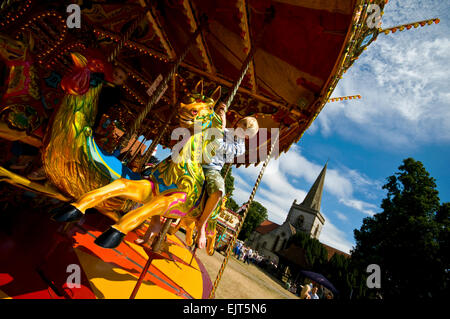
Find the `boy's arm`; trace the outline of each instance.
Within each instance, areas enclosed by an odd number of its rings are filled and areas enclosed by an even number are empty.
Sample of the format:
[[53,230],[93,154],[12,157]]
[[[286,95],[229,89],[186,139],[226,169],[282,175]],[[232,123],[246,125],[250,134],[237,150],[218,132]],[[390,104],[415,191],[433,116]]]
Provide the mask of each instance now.
[[220,152],[225,156],[226,162],[231,161],[236,157],[237,157],[245,153],[245,140],[240,138],[236,137],[236,142],[234,139],[234,134],[230,134],[231,132],[226,133],[225,131],[225,140],[220,141],[217,150],[218,154]]
[[226,109],[227,109],[226,105],[222,102],[220,102],[216,108],[215,112],[221,117],[222,121],[222,128],[224,129],[226,126]]
[[243,139],[236,137],[236,155],[235,155],[236,157],[244,154],[245,152],[245,139]]

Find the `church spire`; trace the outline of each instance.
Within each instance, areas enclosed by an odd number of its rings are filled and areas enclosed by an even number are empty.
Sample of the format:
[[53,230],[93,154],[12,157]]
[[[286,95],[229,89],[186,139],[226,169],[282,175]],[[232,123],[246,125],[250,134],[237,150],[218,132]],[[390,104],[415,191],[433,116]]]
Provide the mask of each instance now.
[[312,186],[310,190],[301,204],[301,205],[316,211],[320,213],[321,200],[322,196],[325,177],[328,161],[327,161],[325,165],[316,180]]

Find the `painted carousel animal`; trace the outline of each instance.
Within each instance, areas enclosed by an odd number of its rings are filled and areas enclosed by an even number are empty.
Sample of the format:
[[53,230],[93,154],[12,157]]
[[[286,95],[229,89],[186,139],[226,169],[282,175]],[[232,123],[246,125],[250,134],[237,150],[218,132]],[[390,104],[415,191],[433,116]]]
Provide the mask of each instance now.
[[[206,227],[206,251],[211,257],[214,253],[215,246],[217,233],[216,228],[217,223],[217,219],[219,215],[222,211],[226,209],[225,205],[229,195],[225,195],[222,199],[221,205],[218,205],[212,213],[207,222]],[[183,218],[176,226],[171,229],[171,233],[175,233],[177,231],[182,227],[186,232],[185,236],[186,244],[191,247],[199,234],[195,232],[199,227],[197,218]]]
[[[89,51],[84,55],[75,52],[71,54],[74,65],[70,73],[64,76],[60,84],[66,95],[54,117],[52,126],[45,139],[42,154],[44,167],[49,180],[68,198],[77,199],[87,192],[103,186],[114,180],[122,177],[136,179],[140,179],[140,175],[133,172],[126,167],[116,158],[103,152],[96,143],[93,137],[93,127],[97,111],[99,95],[105,83],[114,81],[111,67],[100,54],[94,51]],[[120,199],[111,199],[100,204],[97,208],[100,212],[117,221],[123,213],[131,209],[133,203]]]
[[218,217],[220,213],[224,211],[226,208],[226,203],[228,199],[228,194],[222,198],[222,200],[221,205],[218,205],[218,206],[214,212],[208,220],[206,231],[207,239],[206,250],[208,254],[208,255],[212,256],[214,253],[216,242],[217,233],[216,226],[218,221]]
[[[112,248],[118,246],[126,234],[140,225],[149,218],[156,215],[173,218],[195,218],[201,215],[205,199],[204,177],[201,165],[202,161],[201,157],[206,154],[205,150],[215,143],[202,137],[209,128],[221,128],[222,123],[219,116],[214,113],[215,100],[220,96],[220,86],[215,90],[211,97],[204,97],[203,92],[203,81],[196,86],[195,92],[191,94],[180,104],[178,118],[182,126],[192,128],[195,122],[196,128],[193,134],[185,141],[179,153],[162,161],[152,171],[148,179],[143,179],[122,167],[122,174],[105,186],[97,188],[75,197],[77,201],[71,204],[63,206],[54,212],[54,219],[62,222],[79,220],[89,207],[104,208],[104,204],[112,200],[125,202],[125,198],[143,205],[115,219],[117,223],[96,239],[97,244],[106,248]],[[53,151],[55,155],[51,157],[61,156],[62,164],[50,164],[66,168],[63,174],[70,176],[75,174],[77,178],[83,180],[87,178],[93,179],[95,176],[83,176],[80,172],[85,172],[89,166],[87,155],[81,151],[92,142],[69,145],[63,141],[77,141],[77,137],[84,134],[90,137],[91,131],[86,127],[70,128],[89,117],[89,113],[76,114],[76,106],[65,110],[65,121],[60,122],[59,134],[52,134],[52,141],[58,149]],[[72,161],[71,167],[67,167],[67,160],[74,155],[73,148],[78,149],[78,157]],[[71,183],[59,178],[60,188],[69,188]],[[67,98],[73,102],[69,104],[79,105],[76,96]],[[93,98],[81,104],[95,105]],[[67,134],[68,125],[71,132]],[[62,174],[56,171],[57,176]],[[99,149],[94,144],[94,149]]]
[[0,34],[0,64],[4,64],[4,70],[5,78],[1,80],[0,87],[3,86],[3,90],[0,90],[0,137],[12,140],[22,139],[26,142],[35,146],[39,146],[39,142],[35,139],[27,137],[40,126],[46,117],[45,111],[42,105],[39,89],[38,79],[33,62],[33,56],[32,52],[34,44],[33,38],[28,34],[24,36],[24,40],[15,40],[5,35]]
[[[42,146],[45,133],[44,124],[48,118],[45,105],[51,105],[56,108],[61,94],[52,89],[43,95],[40,91],[40,81],[35,67],[33,50],[34,42],[31,34],[25,33],[22,40],[16,40],[0,33],[0,77],[5,76],[0,79],[0,138],[12,141],[20,141],[38,148]],[[33,182],[0,166],[0,181],[4,181],[22,188],[65,201],[69,200],[52,185]]]
[[[104,82],[103,78],[112,80],[111,69],[101,56],[95,52],[88,52],[88,58],[78,54],[71,54],[75,65],[68,75],[62,79],[61,86],[66,93],[58,109],[54,112],[53,119],[46,131],[44,139],[39,141],[38,145],[31,144],[42,148],[42,163],[50,183],[44,185],[32,182],[0,166],[0,181],[5,181],[20,187],[65,201],[76,199],[86,192],[108,184],[111,180],[122,176],[141,177],[121,165],[119,160],[102,154],[92,137],[92,128],[97,110],[98,97]],[[21,67],[11,69],[9,77],[15,79],[7,83],[14,83],[20,80],[26,89],[19,90],[19,94],[13,96],[20,101],[28,101],[33,94],[33,85],[36,73],[32,71],[32,59],[27,52],[29,45],[1,36],[0,44],[6,53],[11,52],[8,59],[20,55],[23,66],[18,62],[14,62]],[[99,209],[114,220],[118,220],[122,212],[131,209],[131,203],[115,199],[100,205]],[[4,122],[0,122],[0,137],[12,140],[20,140],[27,143],[27,135],[22,136],[18,130],[4,129]],[[11,88],[18,88],[17,83]],[[9,110],[8,106],[2,110]]]
[[[204,203],[202,193],[203,174],[199,163],[194,155],[188,156],[203,149],[205,145],[198,134],[192,136],[183,148],[179,157],[185,161],[175,163],[168,159],[160,163],[156,168],[150,181],[142,180],[140,175],[123,166],[119,160],[102,152],[92,137],[92,127],[97,111],[98,97],[104,83],[102,75],[109,81],[111,71],[103,60],[93,54],[87,57],[75,53],[71,55],[74,62],[74,69],[61,80],[61,86],[67,94],[64,98],[54,117],[52,126],[48,129],[43,148],[43,162],[46,173],[51,183],[57,187],[57,191],[36,183],[32,183],[0,167],[0,180],[5,180],[16,185],[67,201],[71,199],[78,200],[80,214],[90,207],[94,207],[118,223],[116,228],[124,234],[136,226],[129,221],[135,220],[144,221],[153,212],[148,213],[149,207],[158,208],[164,203],[171,209],[158,213],[178,217],[192,217],[200,214]],[[203,131],[210,127],[220,127],[220,120],[213,115],[214,99],[221,95],[219,86],[210,99],[202,95],[202,83],[198,83],[198,93],[191,94],[189,102],[181,103],[179,117],[180,123],[186,127],[192,127],[196,118]],[[144,206],[128,215],[122,216],[136,206],[132,201],[144,203]],[[60,210],[58,220],[71,220],[75,219],[71,212],[63,218]],[[101,194],[106,190],[109,194],[103,198]],[[114,193],[108,191],[117,186]],[[94,197],[95,201],[88,201]],[[145,210],[146,214],[140,215]]]

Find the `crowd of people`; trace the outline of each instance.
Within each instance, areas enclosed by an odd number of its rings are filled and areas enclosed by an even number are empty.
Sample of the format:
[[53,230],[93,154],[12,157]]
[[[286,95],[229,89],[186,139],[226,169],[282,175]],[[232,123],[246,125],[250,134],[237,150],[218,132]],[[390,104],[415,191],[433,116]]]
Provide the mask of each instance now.
[[309,283],[304,285],[300,285],[301,290],[299,294],[301,300],[302,299],[333,299],[333,295],[330,291],[326,291],[326,289],[320,285],[319,285],[315,283]]
[[[333,299],[334,297],[331,291],[325,288],[321,285],[314,282],[312,282],[302,285],[297,285],[297,283],[292,283],[288,280],[286,283],[286,289],[294,294],[298,295],[302,299]],[[274,262],[255,251],[250,247],[245,245],[243,241],[237,240],[235,245],[233,249],[233,254],[236,259],[243,262],[248,264],[252,263],[256,265],[261,265],[265,262],[273,268],[276,268],[276,264],[272,263]]]
[[252,263],[254,264],[258,264],[263,260],[263,256],[258,253],[257,251],[253,251],[251,247],[245,246],[243,242],[238,240],[235,245],[234,250],[233,248],[233,253],[237,260],[243,261],[243,262],[248,264]]

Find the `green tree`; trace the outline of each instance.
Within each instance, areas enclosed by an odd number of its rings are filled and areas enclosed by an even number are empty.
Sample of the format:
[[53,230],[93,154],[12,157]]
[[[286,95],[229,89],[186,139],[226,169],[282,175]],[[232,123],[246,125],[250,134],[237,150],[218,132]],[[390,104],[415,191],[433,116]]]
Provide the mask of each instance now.
[[[225,206],[235,212],[238,210],[239,206],[236,202],[232,197],[234,190],[234,178],[232,175],[232,168],[230,168],[230,170],[228,174],[225,179],[225,191],[227,195],[228,193],[228,198]],[[226,166],[224,166],[221,171],[222,177],[225,172],[225,167]]]
[[[247,239],[254,230],[268,217],[267,210],[263,205],[256,201],[253,201],[250,206],[245,220],[241,230],[238,237],[239,239],[243,240]],[[239,212],[242,214],[244,211]]]
[[439,230],[439,234],[437,238],[439,245],[439,249],[438,258],[440,258],[440,261],[444,266],[446,270],[446,276],[442,276],[444,277],[442,281],[443,284],[440,288],[444,291],[448,291],[449,287],[449,279],[448,272],[449,274],[450,256],[450,203],[442,203],[436,215],[436,221],[438,224]]
[[228,198],[226,205],[227,208],[233,210],[231,211],[237,212],[238,208],[239,210],[239,206],[236,202],[231,196],[230,198]]
[[[229,197],[230,199],[233,194],[234,190],[234,178],[232,175],[232,168],[230,168],[230,170],[225,179],[225,190],[226,194],[229,194]],[[221,172],[222,177],[225,172],[226,166],[224,166],[221,171]]]
[[305,257],[308,264],[309,265],[305,265],[307,269],[317,272],[322,272],[328,260],[328,252],[320,242],[316,238],[312,238],[307,234],[302,232],[298,232],[290,238],[288,242],[288,246],[294,244],[298,247],[303,248],[305,252]]
[[323,274],[338,290],[340,299],[344,299],[350,295],[352,280],[353,279],[351,275],[349,267],[350,261],[343,256],[338,254],[334,254],[329,261],[325,267]]
[[[449,280],[448,271],[449,267],[448,258],[448,251],[444,252],[446,242],[448,247],[448,225],[449,203],[441,205],[436,188],[435,179],[431,177],[424,167],[422,163],[411,158],[407,158],[399,168],[399,172],[387,178],[387,182],[383,187],[387,192],[387,196],[382,202],[381,207],[383,211],[371,217],[365,218],[360,229],[354,231],[356,246],[352,254],[355,263],[359,269],[365,270],[369,264],[378,264],[381,269],[381,293],[383,297],[388,299],[401,298],[420,298],[439,297],[443,296]],[[368,292],[373,295],[374,291]]]
[[339,292],[336,298],[341,299],[358,299],[365,294],[366,288],[366,276],[355,265],[351,258],[338,254],[334,254],[325,266],[322,274],[332,283]]

